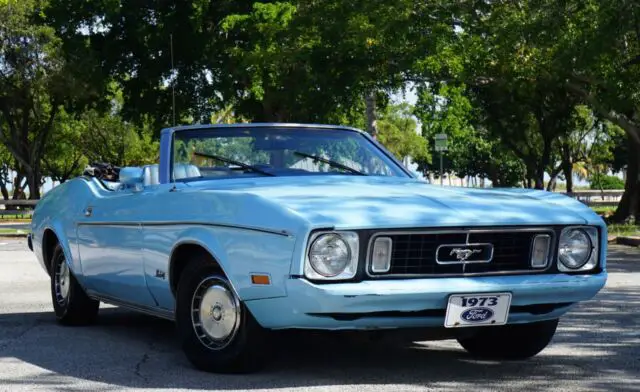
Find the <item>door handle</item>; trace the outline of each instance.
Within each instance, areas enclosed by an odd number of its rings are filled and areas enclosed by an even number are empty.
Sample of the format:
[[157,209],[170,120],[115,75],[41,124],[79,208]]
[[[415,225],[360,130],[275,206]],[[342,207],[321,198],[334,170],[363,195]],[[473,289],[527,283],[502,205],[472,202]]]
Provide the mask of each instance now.
[[93,209],[90,205],[89,207],[88,207],[84,210],[84,214],[86,217],[90,217],[92,215]]

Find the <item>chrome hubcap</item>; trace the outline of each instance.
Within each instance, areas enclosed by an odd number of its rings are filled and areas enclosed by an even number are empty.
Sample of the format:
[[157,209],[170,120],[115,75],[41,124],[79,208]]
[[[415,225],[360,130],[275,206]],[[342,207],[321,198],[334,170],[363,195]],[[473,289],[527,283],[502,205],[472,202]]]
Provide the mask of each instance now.
[[191,310],[194,329],[201,343],[210,349],[217,350],[224,348],[232,341],[239,327],[240,321],[240,302],[226,281],[220,278],[215,277],[211,277],[202,281],[198,286],[193,297]]
[[59,304],[63,305],[67,301],[69,293],[70,281],[70,271],[66,262],[63,258],[60,263],[56,272],[55,279],[56,296]]

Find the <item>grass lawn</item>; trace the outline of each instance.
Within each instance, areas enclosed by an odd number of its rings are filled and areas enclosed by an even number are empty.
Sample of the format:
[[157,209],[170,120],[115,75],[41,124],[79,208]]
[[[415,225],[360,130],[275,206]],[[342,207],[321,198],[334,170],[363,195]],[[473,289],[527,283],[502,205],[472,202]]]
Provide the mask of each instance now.
[[616,208],[615,206],[595,206],[591,208],[596,212],[596,213],[606,215],[604,216],[611,215],[615,212]]
[[608,226],[608,234],[618,236],[640,236],[640,225],[616,224],[612,224]]
[[26,234],[27,232],[26,230],[22,230],[6,228],[0,228],[0,235],[5,234]]
[[22,222],[27,222],[27,223],[31,221],[31,216],[26,214],[13,214],[9,215],[0,215],[0,223],[5,222],[15,222],[13,221]]

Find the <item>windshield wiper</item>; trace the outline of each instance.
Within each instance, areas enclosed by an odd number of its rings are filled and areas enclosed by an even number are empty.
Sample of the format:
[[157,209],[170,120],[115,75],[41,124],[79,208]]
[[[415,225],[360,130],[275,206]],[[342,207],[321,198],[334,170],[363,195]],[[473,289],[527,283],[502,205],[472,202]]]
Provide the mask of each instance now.
[[300,152],[296,151],[293,151],[293,154],[308,158],[325,163],[333,167],[339,168],[350,172],[356,174],[365,176],[368,175],[364,173],[352,168],[337,162],[326,159],[321,157]]
[[269,176],[276,176],[275,174],[259,169],[251,165],[229,159],[224,157],[213,155],[206,154],[198,152],[194,152],[194,155],[200,156],[221,161],[222,162],[239,166],[244,169],[247,170],[263,174]]

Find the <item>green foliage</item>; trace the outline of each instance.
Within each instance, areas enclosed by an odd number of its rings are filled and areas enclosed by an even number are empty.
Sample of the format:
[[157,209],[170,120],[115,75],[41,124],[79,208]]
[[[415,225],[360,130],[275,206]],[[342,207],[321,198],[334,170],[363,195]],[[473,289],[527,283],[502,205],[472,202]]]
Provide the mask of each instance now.
[[[323,122],[366,127],[364,97],[376,94],[378,139],[400,159],[411,156],[425,173],[435,174],[433,138],[436,133],[448,134],[450,150],[444,154],[446,173],[488,178],[497,186],[543,186],[544,172],[570,181],[574,173],[583,178],[625,168],[640,151],[640,41],[638,31],[640,2],[628,0],[610,2],[570,0],[566,1],[472,2],[390,0],[385,2],[331,0],[258,2],[252,1],[216,1],[162,2],[143,0],[134,4],[110,1],[12,0],[0,4],[0,140],[12,156],[7,159],[37,187],[43,174],[62,180],[77,173],[86,161],[106,161],[122,165],[155,162],[159,128],[172,124],[172,91],[175,86],[177,123],[262,121]],[[410,80],[419,87],[416,107],[388,105],[388,92],[404,86]],[[240,143],[221,151],[237,157],[246,157],[248,145]],[[356,151],[348,146],[326,146],[346,156]],[[414,114],[422,124],[421,133],[415,133]],[[176,71],[171,71],[170,37]]]
[[598,189],[605,190],[603,189],[612,190],[610,189],[617,190],[624,189],[624,181],[617,176],[613,176],[597,173],[592,176],[589,180],[591,189]]
[[56,119],[53,128],[51,137],[47,140],[46,151],[43,157],[44,174],[49,176],[55,181],[64,182],[70,178],[81,174],[88,161],[84,154],[82,147],[84,144],[83,136],[87,133],[87,127],[79,122],[74,120],[73,116],[62,110],[60,114]]
[[95,111],[88,111],[79,116],[76,122],[76,126],[82,129],[83,141],[81,147],[83,153],[90,162],[106,162],[121,166],[136,166],[157,163],[159,158],[159,142],[154,137],[155,130],[148,123],[138,126],[125,122],[118,115],[112,114],[103,115]]
[[[458,85],[441,83],[431,85],[429,89],[425,86],[418,89],[418,100],[415,111],[423,126],[423,136],[427,139],[432,156],[436,156],[434,136],[439,133],[446,133],[448,137],[448,151],[444,153],[443,165],[446,173],[454,173],[459,176],[478,176],[491,179],[495,186],[516,186],[524,177],[524,170],[523,165],[514,154],[505,147],[485,129],[474,126],[475,111],[470,100],[466,94],[465,84]],[[440,176],[438,165],[433,165],[433,160],[418,160],[421,170]]]
[[48,2],[37,0],[10,0],[0,4],[0,140],[15,160],[15,168],[21,176],[27,176],[30,197],[39,199],[39,189],[43,173],[42,160],[56,120],[61,108],[65,107],[69,110],[80,109],[89,102],[97,102],[95,88],[74,71],[74,66],[65,60],[61,41],[53,28],[42,23],[43,11]]
[[414,160],[423,161],[431,158],[428,149],[426,141],[421,135],[417,133],[418,129],[416,120],[412,117],[412,109],[407,103],[396,105],[388,105],[385,109],[377,123],[378,133],[378,140],[402,162],[406,157],[410,157]]

